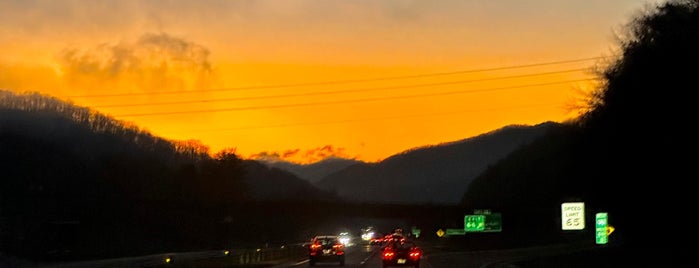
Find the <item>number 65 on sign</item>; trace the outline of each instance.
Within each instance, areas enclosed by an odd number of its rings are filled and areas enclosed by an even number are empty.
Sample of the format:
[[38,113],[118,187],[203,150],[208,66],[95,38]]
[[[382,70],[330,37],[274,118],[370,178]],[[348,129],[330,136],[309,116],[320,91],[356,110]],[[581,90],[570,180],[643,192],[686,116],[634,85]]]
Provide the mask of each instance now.
[[585,215],[584,202],[570,202],[566,203],[561,203],[561,216],[562,230],[581,230],[585,228]]

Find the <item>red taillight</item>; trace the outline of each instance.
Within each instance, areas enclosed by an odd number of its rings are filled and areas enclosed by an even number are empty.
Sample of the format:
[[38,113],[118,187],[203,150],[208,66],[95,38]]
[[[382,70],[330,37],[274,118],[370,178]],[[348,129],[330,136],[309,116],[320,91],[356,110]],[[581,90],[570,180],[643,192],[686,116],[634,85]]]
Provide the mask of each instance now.
[[320,251],[320,250],[322,246],[318,244],[311,244],[309,248],[310,250],[310,255],[314,255],[313,256],[317,255],[317,252]]
[[382,258],[385,259],[391,259],[395,257],[395,253],[393,251],[389,250],[385,250],[383,253]]
[[417,251],[412,251],[409,253],[409,257],[415,259],[419,258],[421,254],[421,252]]
[[333,245],[333,247],[334,251],[335,249],[335,254],[338,255],[343,255],[344,253],[344,245],[340,244],[337,244]]

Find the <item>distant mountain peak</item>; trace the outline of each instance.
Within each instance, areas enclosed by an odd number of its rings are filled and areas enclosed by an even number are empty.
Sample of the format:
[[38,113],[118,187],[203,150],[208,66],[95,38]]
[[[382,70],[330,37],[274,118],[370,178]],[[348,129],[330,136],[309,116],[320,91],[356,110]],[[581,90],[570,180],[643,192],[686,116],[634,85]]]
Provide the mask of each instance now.
[[332,173],[317,181],[316,185],[322,189],[333,191],[343,198],[361,202],[394,203],[442,203],[453,204],[458,203],[472,180],[488,167],[522,146],[545,134],[549,130],[560,124],[552,122],[545,122],[537,125],[510,125],[476,136],[460,140],[433,145],[417,147],[391,156],[377,163],[358,163]]
[[303,164],[286,161],[279,159],[272,161],[258,160],[262,163],[270,167],[273,167],[285,170],[295,175],[312,183],[314,183],[326,176],[332,173],[352,165],[364,162],[358,160],[338,157],[330,157],[313,163]]

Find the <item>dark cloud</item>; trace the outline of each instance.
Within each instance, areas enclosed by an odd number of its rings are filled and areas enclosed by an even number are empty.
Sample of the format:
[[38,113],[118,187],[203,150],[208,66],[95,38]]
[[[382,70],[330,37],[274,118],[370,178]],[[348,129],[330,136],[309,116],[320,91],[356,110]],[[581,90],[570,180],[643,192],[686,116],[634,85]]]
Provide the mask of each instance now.
[[280,161],[283,160],[280,156],[280,154],[275,152],[269,152],[263,151],[249,156],[250,159],[261,160],[265,161],[270,162]]
[[345,151],[345,148],[338,148],[331,145],[324,145],[326,146],[319,147],[312,149],[306,150],[303,155],[305,159],[308,159],[308,161],[313,162],[319,161],[328,158],[332,157],[345,158],[349,158]]
[[311,163],[323,160],[329,158],[350,158],[345,151],[345,148],[340,148],[329,145],[319,147],[302,151],[301,149],[292,149],[281,152],[261,152],[250,155],[251,159],[267,161],[268,162],[283,161],[294,162]]
[[66,48],[59,55],[59,61],[61,70],[70,83],[79,85],[99,81],[118,82],[123,80],[130,85],[136,85],[138,89],[144,91],[153,90],[157,91],[172,90],[191,90],[207,87],[213,78],[213,70],[209,60],[210,52],[206,47],[165,33],[148,33],[143,35],[134,42],[121,42],[114,44],[104,43],[91,48]]
[[300,149],[295,149],[291,150],[287,150],[282,153],[282,157],[285,158],[290,158],[296,156],[299,151],[300,153]]

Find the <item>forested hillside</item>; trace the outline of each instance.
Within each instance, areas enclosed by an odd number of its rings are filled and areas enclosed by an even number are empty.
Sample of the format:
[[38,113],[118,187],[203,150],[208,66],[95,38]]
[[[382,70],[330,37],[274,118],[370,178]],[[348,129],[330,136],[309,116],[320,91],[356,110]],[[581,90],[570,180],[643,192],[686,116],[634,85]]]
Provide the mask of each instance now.
[[[333,195],[319,191],[303,180],[279,170],[257,167],[263,164],[241,161],[233,151],[226,150],[210,155],[207,147],[196,141],[173,141],[154,136],[134,125],[114,119],[83,107],[78,107],[51,97],[32,93],[19,94],[0,90],[0,241],[1,251],[34,258],[76,258],[122,256],[181,249],[189,250],[226,245],[234,240],[241,244],[253,242],[270,229],[263,224],[254,224],[258,219],[245,214],[268,201],[284,198],[288,201],[293,196],[270,193],[270,184],[283,182],[288,193],[303,194],[295,197],[306,202],[310,200],[333,200]],[[293,226],[286,217],[280,216],[275,221]]]

